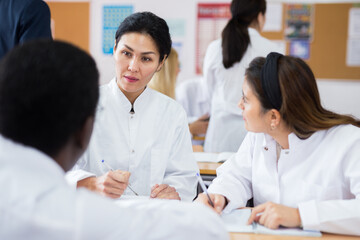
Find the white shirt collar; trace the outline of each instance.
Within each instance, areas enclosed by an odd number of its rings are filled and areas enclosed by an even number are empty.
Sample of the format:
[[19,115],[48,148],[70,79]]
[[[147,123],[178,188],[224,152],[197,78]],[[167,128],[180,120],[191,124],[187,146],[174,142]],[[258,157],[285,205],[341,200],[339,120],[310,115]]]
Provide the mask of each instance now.
[[141,111],[147,104],[149,100],[150,93],[151,91],[149,87],[146,87],[145,89],[138,97],[135,101],[133,106],[132,105],[131,103],[120,89],[117,84],[116,82],[116,78],[113,78],[109,84],[109,85],[116,100],[119,101],[119,105],[128,113],[129,113],[132,107],[134,108],[135,114],[137,110],[138,111]]
[[[324,135],[326,130],[320,130],[322,131],[317,131],[310,136],[309,138],[305,139],[301,139],[294,133],[293,132],[288,135],[289,146],[289,150],[293,152],[296,151],[298,151],[304,148],[305,147],[309,148],[309,144],[306,144],[306,142],[310,142],[308,141],[315,142],[320,136]],[[273,138],[269,135],[264,133],[264,138],[263,145],[264,149],[265,147],[276,146],[276,142],[274,138]],[[312,144],[315,145],[312,147],[316,147],[316,144]]]

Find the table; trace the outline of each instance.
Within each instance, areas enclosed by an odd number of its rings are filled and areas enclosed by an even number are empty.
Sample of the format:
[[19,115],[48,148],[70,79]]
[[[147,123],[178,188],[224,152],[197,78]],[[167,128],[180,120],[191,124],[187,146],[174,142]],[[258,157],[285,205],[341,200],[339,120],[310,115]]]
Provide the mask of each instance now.
[[204,162],[197,162],[198,166],[200,170],[200,174],[203,175],[211,175],[216,176],[216,170],[222,163]]
[[230,239],[233,240],[336,240],[359,240],[360,238],[359,236],[353,236],[339,235],[326,233],[322,233],[322,237],[315,237],[289,236],[269,235],[258,234],[248,233],[230,233]]

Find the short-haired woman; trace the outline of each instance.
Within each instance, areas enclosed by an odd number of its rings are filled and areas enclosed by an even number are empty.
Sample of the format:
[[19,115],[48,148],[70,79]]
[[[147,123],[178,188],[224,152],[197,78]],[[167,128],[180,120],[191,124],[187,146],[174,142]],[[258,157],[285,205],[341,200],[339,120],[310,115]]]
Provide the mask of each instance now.
[[109,197],[117,198],[124,194],[129,195],[137,194],[154,198],[179,199],[189,201],[195,197],[197,183],[195,174],[198,170],[196,163],[192,155],[191,139],[187,124],[186,114],[182,107],[174,100],[147,87],[147,85],[155,73],[161,69],[171,49],[171,40],[168,26],[164,20],[149,12],[139,12],[129,16],[121,23],[116,33],[114,53],[116,76],[110,83],[101,87],[99,105],[93,134],[88,150],[78,162],[73,171],[68,174],[69,181],[77,182],[77,187],[86,187]]

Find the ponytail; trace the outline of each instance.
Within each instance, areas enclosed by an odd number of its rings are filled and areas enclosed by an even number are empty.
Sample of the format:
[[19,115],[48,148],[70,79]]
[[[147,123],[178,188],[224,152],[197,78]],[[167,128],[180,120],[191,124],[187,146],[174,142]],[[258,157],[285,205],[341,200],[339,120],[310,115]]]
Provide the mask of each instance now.
[[257,22],[257,18],[260,13],[265,14],[266,10],[266,4],[265,0],[232,0],[230,8],[231,13],[232,17],[227,24],[224,29],[222,33],[222,46],[223,64],[226,69],[230,68],[237,62],[241,61],[250,43],[250,38],[248,30],[248,27],[255,22]]
[[224,29],[222,33],[222,44],[223,66],[227,69],[233,66],[233,64],[240,61],[245,53],[250,42],[250,39],[248,31],[248,25],[243,24],[239,23],[236,19],[232,18],[227,24]]

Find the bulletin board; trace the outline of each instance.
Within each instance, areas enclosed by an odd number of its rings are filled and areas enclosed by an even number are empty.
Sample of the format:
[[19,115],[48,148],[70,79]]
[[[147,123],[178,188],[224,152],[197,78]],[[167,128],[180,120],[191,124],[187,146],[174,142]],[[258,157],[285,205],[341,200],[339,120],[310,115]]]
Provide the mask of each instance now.
[[[314,35],[312,40],[310,43],[310,57],[306,61],[314,72],[316,78],[343,80],[360,80],[360,67],[351,67],[346,65],[346,57],[348,32],[349,10],[355,5],[351,3],[341,4],[343,3],[333,3],[331,4],[314,4]],[[275,40],[280,40],[285,38],[283,32],[263,32],[262,35],[267,38]],[[287,43],[287,53],[289,53],[289,43]],[[285,16],[285,6],[283,9],[283,16]]]
[[90,11],[89,7],[89,2],[47,2],[51,12],[52,26],[53,31],[54,39],[70,42],[75,45],[88,52],[89,52],[89,17]]

